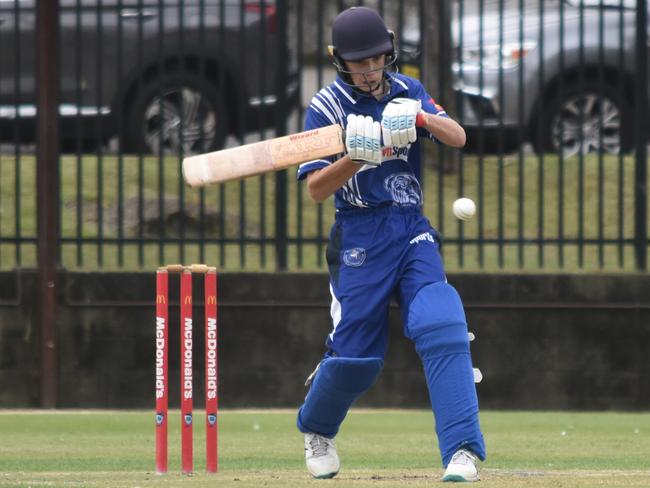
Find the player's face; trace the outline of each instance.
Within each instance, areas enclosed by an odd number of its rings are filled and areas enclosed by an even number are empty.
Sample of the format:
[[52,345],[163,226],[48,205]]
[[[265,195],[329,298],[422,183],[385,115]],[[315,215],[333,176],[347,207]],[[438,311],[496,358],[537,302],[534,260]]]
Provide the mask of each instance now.
[[351,77],[352,82],[358,89],[371,95],[379,95],[383,93],[384,88],[383,84],[385,60],[386,58],[385,53],[377,56],[357,61],[345,61]]

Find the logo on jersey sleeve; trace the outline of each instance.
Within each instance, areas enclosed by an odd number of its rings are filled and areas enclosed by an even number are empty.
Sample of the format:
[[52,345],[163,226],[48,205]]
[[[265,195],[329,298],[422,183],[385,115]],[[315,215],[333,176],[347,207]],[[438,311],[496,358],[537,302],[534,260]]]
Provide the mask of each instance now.
[[423,199],[421,189],[419,183],[413,174],[407,173],[398,173],[388,176],[384,181],[384,187],[391,195],[394,202],[400,205],[408,206],[409,205],[420,205]]
[[429,101],[435,108],[438,112],[445,112],[445,109],[440,105],[432,98],[430,98]]

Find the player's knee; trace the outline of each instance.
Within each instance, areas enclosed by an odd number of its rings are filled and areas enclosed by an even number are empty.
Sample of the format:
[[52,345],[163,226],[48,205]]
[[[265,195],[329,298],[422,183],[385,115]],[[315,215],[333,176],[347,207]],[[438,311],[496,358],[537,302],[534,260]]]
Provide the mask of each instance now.
[[423,287],[414,297],[409,307],[406,326],[406,335],[415,342],[416,349],[422,358],[469,351],[469,344],[466,320],[460,297],[454,287],[445,282],[437,282]]

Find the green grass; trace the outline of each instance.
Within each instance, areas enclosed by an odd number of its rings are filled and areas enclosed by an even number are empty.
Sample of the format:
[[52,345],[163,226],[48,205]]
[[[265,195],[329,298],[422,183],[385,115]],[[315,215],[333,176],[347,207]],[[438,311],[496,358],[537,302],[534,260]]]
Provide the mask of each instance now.
[[[435,439],[431,412],[418,410],[352,410],[336,440],[343,466],[339,476],[332,481],[316,481],[309,478],[303,464],[302,438],[294,427],[295,411],[226,411],[220,414],[220,472],[214,476],[204,475],[203,417],[196,411],[195,436],[195,474],[191,477],[180,476],[179,413],[170,412],[170,472],[162,477],[154,474],[154,442],[153,413],[138,411],[0,411],[0,487],[45,486],[107,486],[114,487],[174,486],[301,487],[326,485],[365,487],[388,486],[430,486],[437,483],[442,471]],[[649,486],[650,474],[650,413],[482,412],[481,419],[490,457],[482,466],[482,487],[543,486],[581,487],[594,486]]]
[[[457,173],[442,173],[429,167],[424,173],[425,213],[447,241],[443,251],[448,271],[473,270],[531,272],[564,270],[569,272],[634,271],[634,251],[630,241],[634,236],[634,158],[595,155],[559,161],[555,155],[519,157],[515,155],[502,158],[465,156]],[[151,269],[161,262],[208,262],[224,269],[275,270],[275,251],[272,241],[244,245],[243,239],[273,239],[275,232],[275,175],[269,175],[200,190],[184,187],[180,177],[180,161],[176,158],[63,156],[60,161],[62,262],[67,269]],[[0,161],[0,237],[36,238],[35,159],[26,154],[17,162],[12,156],[2,155]],[[333,216],[332,198],[320,206],[312,203],[290,169],[286,176],[289,196],[288,231],[289,238],[326,239]],[[324,248],[311,243],[289,246],[289,269],[294,270],[324,269]],[[34,267],[37,251],[32,243],[17,247],[11,242],[0,244],[0,268]],[[451,202],[459,195],[469,196],[478,203],[477,217],[462,225],[451,214]],[[203,238],[218,239],[222,237],[231,241],[222,246],[217,243],[198,244]],[[179,212],[190,218],[183,229],[178,224]],[[489,242],[500,239],[511,240],[506,246]],[[168,238],[180,240],[181,244],[164,241]],[[607,244],[597,244],[603,239],[612,241]]]

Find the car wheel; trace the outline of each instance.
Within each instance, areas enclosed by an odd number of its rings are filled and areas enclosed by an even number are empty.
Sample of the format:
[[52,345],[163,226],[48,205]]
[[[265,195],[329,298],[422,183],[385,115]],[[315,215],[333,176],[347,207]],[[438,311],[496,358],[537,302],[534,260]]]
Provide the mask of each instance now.
[[598,84],[590,83],[585,83],[582,90],[576,88],[568,90],[552,104],[545,118],[546,122],[543,131],[544,147],[558,153],[561,151],[565,158],[579,153],[602,152],[608,154],[615,154],[629,150],[629,132],[627,128],[629,111],[625,103],[615,91],[607,87],[600,88]]
[[153,81],[138,94],[127,119],[127,132],[126,137],[127,149],[155,154],[180,154],[187,155],[207,152],[221,148],[228,133],[228,118],[224,103],[216,87],[208,82],[192,74],[166,75]]

